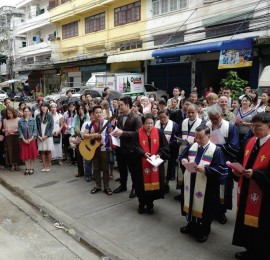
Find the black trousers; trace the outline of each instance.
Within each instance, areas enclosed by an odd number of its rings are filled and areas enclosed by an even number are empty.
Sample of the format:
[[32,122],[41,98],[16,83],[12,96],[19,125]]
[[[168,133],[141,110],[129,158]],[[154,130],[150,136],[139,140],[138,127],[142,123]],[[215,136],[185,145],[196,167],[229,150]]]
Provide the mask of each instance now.
[[116,155],[120,176],[121,181],[120,182],[122,187],[125,188],[126,188],[127,184],[128,174],[128,172],[130,172],[132,181],[132,188],[134,188],[135,178],[135,173],[134,169],[135,163],[135,157],[133,153],[128,153],[119,149],[116,150]]

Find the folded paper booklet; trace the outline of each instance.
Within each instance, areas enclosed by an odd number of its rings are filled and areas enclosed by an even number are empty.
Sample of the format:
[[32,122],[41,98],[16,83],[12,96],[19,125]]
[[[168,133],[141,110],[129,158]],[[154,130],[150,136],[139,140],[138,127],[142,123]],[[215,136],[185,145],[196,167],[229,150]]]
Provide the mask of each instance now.
[[163,161],[160,157],[156,158],[156,155],[153,155],[149,158],[147,158],[147,161],[151,164],[156,167],[158,167]]
[[183,163],[183,165],[187,170],[188,172],[193,173],[191,172],[196,172],[195,167],[196,169],[197,165],[196,162],[186,162],[188,163]]
[[175,136],[174,136],[178,142],[179,142],[183,145],[187,145],[190,143],[185,139],[183,139],[179,137]]
[[242,174],[245,169],[240,163],[236,162],[232,163],[228,161],[227,160],[226,164],[237,173],[240,174]]

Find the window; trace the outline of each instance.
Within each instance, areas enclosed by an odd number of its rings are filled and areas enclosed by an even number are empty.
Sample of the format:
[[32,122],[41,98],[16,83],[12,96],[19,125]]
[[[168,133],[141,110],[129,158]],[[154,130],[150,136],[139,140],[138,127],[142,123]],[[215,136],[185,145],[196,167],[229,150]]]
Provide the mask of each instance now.
[[[233,23],[222,24],[211,26],[206,27],[206,38],[217,37],[229,35],[232,35],[237,29],[239,34],[240,33],[247,32],[249,31],[249,21],[247,21],[242,24],[242,21],[238,21]],[[241,28],[239,30],[238,29],[240,26],[241,24]]]
[[142,18],[140,16],[140,12],[141,6],[140,1],[129,4],[128,5],[117,8],[114,11],[114,20],[115,26],[121,25],[138,21]]
[[24,40],[22,43],[22,47],[26,47],[26,42]]
[[140,40],[132,40],[134,41],[129,41],[118,43],[117,46],[120,50],[121,51],[123,51],[135,49],[142,48],[142,41]]
[[70,23],[62,26],[62,38],[65,39],[73,37],[78,36],[78,21],[77,21]]
[[98,31],[106,29],[105,28],[105,13],[102,13],[97,15],[85,18],[85,33],[89,33]]
[[171,12],[182,9],[187,8],[188,4],[187,0],[152,0],[152,2],[153,16],[154,16]]
[[172,34],[167,34],[159,35],[154,37],[154,46],[157,46],[162,45],[166,43],[166,45],[169,44],[175,44],[184,42],[184,32],[179,32],[181,33],[176,33],[172,38]]

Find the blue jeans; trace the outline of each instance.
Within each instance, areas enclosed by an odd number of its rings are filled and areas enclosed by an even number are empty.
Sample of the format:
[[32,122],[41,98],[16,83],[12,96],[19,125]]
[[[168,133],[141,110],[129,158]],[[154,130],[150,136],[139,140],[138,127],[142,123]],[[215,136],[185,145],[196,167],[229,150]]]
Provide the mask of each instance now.
[[85,178],[89,177],[91,178],[93,177],[92,168],[92,160],[84,160],[84,166],[85,174]]

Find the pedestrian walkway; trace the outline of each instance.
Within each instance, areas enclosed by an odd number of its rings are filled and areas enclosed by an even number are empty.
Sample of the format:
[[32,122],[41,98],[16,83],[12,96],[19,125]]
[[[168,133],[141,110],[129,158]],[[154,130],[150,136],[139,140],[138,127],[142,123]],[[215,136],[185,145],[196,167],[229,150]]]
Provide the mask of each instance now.
[[[215,259],[234,259],[234,253],[240,249],[231,245],[234,225],[235,212],[228,212],[228,223],[224,225],[214,222],[212,226],[212,231],[207,242],[203,244],[198,243],[193,238],[179,232],[180,227],[186,225],[185,218],[180,215],[180,203],[172,198],[179,193],[171,186],[171,193],[163,200],[155,201],[155,215],[141,214],[137,214],[137,199],[128,199],[129,191],[109,196],[102,192],[95,194],[90,194],[90,190],[95,186],[94,182],[87,183],[84,179],[75,177],[77,167],[69,166],[65,163],[61,166],[53,164],[51,172],[42,173],[39,162],[33,176],[23,176],[23,170],[16,172],[11,172],[7,170],[1,170],[0,177],[2,183],[6,183],[29,201],[68,227],[75,229],[76,237],[82,239],[113,259],[131,260],[136,259],[148,260],[161,259],[171,260],[176,259],[192,260]],[[111,189],[117,188],[119,184],[113,180],[110,184]],[[120,175],[115,171],[115,178]]]

